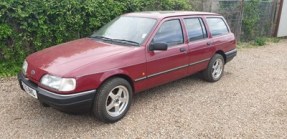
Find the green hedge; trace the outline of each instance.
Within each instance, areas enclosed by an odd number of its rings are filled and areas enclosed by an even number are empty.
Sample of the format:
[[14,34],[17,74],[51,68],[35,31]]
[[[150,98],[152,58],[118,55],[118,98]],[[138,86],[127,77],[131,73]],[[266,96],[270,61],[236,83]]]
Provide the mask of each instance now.
[[92,32],[111,20],[112,19],[124,13],[136,11],[153,10],[192,10],[188,0],[160,0],[162,1],[155,0],[2,0],[0,3],[0,76],[9,76],[14,75],[19,71],[25,57],[29,54],[53,45],[79,38],[89,36]]

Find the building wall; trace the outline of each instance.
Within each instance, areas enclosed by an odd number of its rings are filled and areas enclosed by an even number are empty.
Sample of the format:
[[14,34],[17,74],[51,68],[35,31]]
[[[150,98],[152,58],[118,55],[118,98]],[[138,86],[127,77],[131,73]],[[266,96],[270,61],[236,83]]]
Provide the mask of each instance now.
[[287,0],[283,0],[283,3],[281,16],[279,26],[278,28],[277,37],[283,37],[287,36]]

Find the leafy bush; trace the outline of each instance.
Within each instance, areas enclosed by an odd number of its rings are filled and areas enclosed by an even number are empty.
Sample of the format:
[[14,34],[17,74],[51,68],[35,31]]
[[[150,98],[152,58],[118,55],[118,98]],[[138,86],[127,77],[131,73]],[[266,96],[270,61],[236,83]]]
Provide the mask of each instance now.
[[243,30],[244,34],[242,37],[244,41],[249,41],[253,39],[254,39],[255,34],[257,29],[257,23],[259,22],[260,18],[260,10],[259,8],[260,0],[249,0],[251,1],[246,1],[244,5],[243,18],[243,23],[242,21],[243,26]]
[[256,46],[262,46],[266,45],[266,43],[267,39],[263,37],[259,37],[255,39],[254,42]]
[[147,10],[190,10],[191,8],[187,0],[163,0],[159,1],[155,0],[60,0],[7,0],[3,1],[0,1],[0,76],[9,76],[18,72],[25,57],[29,54],[53,45],[90,35],[94,31],[117,16],[127,12]]

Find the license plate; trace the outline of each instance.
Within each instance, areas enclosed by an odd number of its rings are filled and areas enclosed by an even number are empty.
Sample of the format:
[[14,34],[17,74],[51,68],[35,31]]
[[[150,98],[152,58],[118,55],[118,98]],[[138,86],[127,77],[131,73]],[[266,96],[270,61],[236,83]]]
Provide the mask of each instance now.
[[28,86],[24,83],[22,81],[22,85],[26,93],[27,93],[31,96],[37,99],[38,97],[37,98],[37,94],[36,90],[35,90]]

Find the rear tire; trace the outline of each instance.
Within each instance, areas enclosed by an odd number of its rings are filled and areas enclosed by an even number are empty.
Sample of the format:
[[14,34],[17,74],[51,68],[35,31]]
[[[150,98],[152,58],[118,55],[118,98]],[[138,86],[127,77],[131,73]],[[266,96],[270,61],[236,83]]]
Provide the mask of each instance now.
[[112,78],[103,83],[99,89],[97,90],[94,102],[93,109],[92,109],[94,114],[97,119],[103,122],[109,123],[113,123],[118,121],[123,118],[129,109],[130,106],[132,101],[132,88],[129,82],[124,79],[120,78]]
[[209,82],[214,82],[218,81],[222,77],[224,70],[224,60],[223,56],[219,54],[215,54],[211,59],[208,65],[207,70],[206,68],[203,72],[203,79]]

